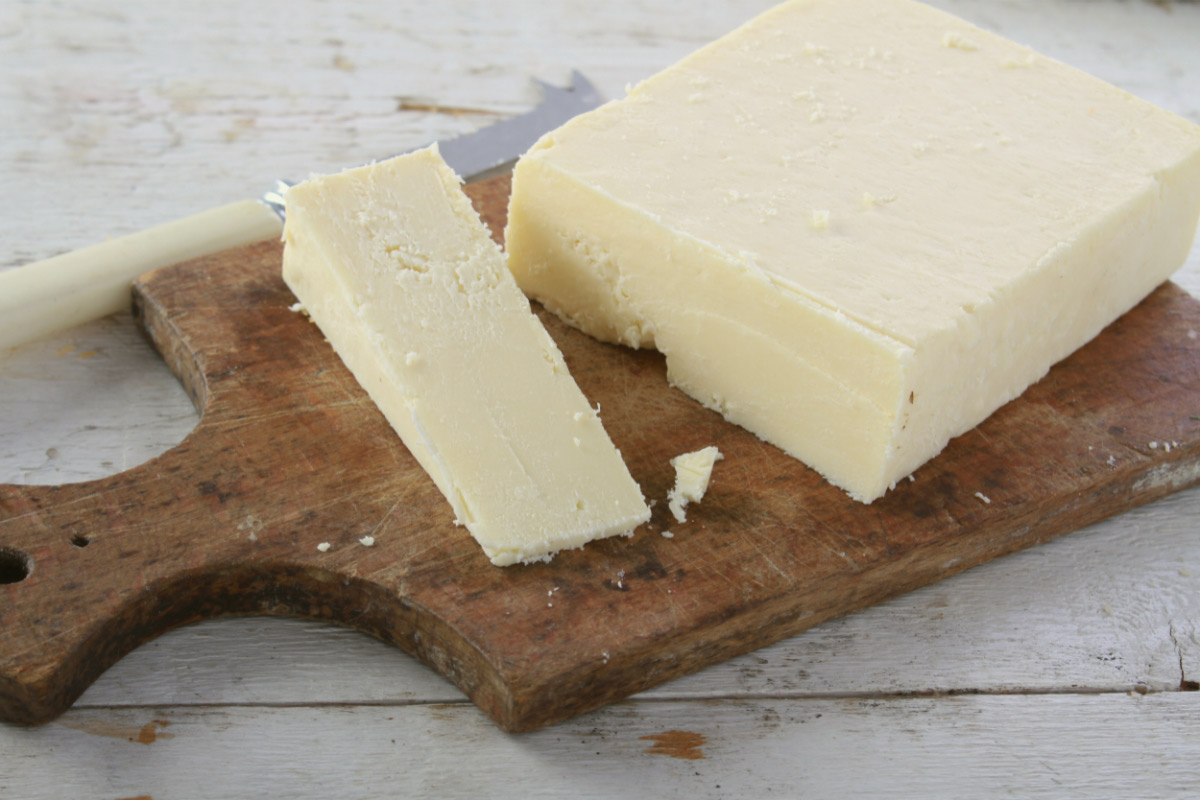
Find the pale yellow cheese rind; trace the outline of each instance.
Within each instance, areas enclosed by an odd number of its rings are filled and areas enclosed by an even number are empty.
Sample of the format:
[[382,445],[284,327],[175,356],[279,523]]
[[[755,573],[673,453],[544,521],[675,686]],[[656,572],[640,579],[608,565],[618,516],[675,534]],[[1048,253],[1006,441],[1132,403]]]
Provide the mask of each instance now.
[[458,523],[465,525],[495,565],[546,560],[556,552],[604,537],[629,534],[650,515],[640,491],[593,409],[572,379],[560,351],[534,315],[452,171],[433,148],[330,176],[315,177],[288,190],[283,277],[337,352],[450,503]]
[[510,267],[524,291],[593,336],[664,351],[672,384],[807,463],[862,502],[870,502],[1031,384],[1167,278],[1188,256],[1200,211],[1200,128],[1105,83],[949,15],[908,0],[797,0],[777,7],[631,90],[627,97],[582,116],[544,137],[516,166],[506,241]]

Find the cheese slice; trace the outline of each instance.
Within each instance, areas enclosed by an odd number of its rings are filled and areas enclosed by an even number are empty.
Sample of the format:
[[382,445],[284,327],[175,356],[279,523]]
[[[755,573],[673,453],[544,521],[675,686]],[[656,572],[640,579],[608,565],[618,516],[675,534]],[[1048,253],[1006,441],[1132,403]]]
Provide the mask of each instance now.
[[313,178],[288,190],[282,276],[308,313],[450,503],[458,523],[465,525],[495,565],[546,560],[555,552],[599,538],[630,533],[650,516],[642,495],[593,409],[572,379],[561,354],[506,269],[502,255],[435,147],[331,176]]
[[907,0],[798,0],[780,5],[603,106],[544,136],[516,166],[506,240],[510,267],[525,292],[596,338],[665,352],[669,381],[701,402],[809,464],[857,499],[869,503],[1024,389],[1166,279],[1187,257],[1200,211],[1200,128],[1116,88],[947,14]]
[[686,507],[693,502],[699,503],[707,492],[715,462],[724,458],[717,447],[709,446],[697,451],[682,454],[671,459],[676,474],[674,487],[668,493],[668,508],[679,523],[686,522]]

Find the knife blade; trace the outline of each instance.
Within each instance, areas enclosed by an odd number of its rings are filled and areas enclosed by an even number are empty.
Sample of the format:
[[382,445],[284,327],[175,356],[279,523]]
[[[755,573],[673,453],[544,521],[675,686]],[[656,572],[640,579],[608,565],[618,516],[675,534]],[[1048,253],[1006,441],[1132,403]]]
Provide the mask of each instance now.
[[[21,344],[128,308],[130,284],[139,276],[155,268],[280,236],[286,181],[279,181],[260,198],[235,202],[162,225],[0,273],[0,353]],[[570,85],[561,88],[535,80],[541,91],[541,102],[530,111],[438,144],[443,157],[468,183],[495,173],[524,153],[540,136],[604,101],[600,94],[580,72],[573,71]]]

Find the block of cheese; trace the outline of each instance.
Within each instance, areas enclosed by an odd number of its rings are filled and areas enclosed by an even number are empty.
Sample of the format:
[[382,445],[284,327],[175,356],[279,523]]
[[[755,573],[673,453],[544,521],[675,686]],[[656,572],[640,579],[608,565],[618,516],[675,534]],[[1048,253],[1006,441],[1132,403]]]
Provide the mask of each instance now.
[[668,494],[669,509],[676,520],[681,523],[686,522],[686,508],[689,503],[701,501],[707,491],[715,462],[724,458],[717,447],[709,446],[697,451],[682,454],[671,459],[671,464],[676,471],[675,484]]
[[1200,128],[1068,66],[910,0],[797,0],[776,7],[629,91],[628,95],[545,135],[516,166],[506,242],[511,268],[524,291],[594,337],[664,352],[672,384],[808,464],[859,501],[870,502],[1024,389],[1166,279],[1187,257],[1200,211]]
[[298,185],[287,191],[283,279],[450,503],[458,523],[465,525],[495,565],[550,559],[551,554],[599,538],[630,533],[650,516],[642,495],[593,409],[572,379],[561,354],[505,267],[503,256],[435,147]]

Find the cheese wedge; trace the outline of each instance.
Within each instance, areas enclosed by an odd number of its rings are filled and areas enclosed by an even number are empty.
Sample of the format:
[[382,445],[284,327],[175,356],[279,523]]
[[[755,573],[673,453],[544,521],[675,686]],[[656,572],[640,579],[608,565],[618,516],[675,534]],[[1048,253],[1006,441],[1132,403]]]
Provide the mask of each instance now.
[[798,0],[781,5],[630,90],[627,97],[582,116],[542,138],[516,166],[506,239],[510,266],[524,292],[598,339],[661,349],[673,385],[803,461],[859,500],[869,503],[1036,380],[1165,280],[1187,257],[1200,211],[1200,128],[1118,89],[947,14],[907,0]]
[[452,171],[433,148],[330,176],[313,178],[287,191],[283,277],[308,313],[450,503],[458,523],[465,525],[495,565],[550,559],[554,552],[607,536],[629,534],[649,517],[649,508],[598,417],[573,380],[558,348],[531,310]]

